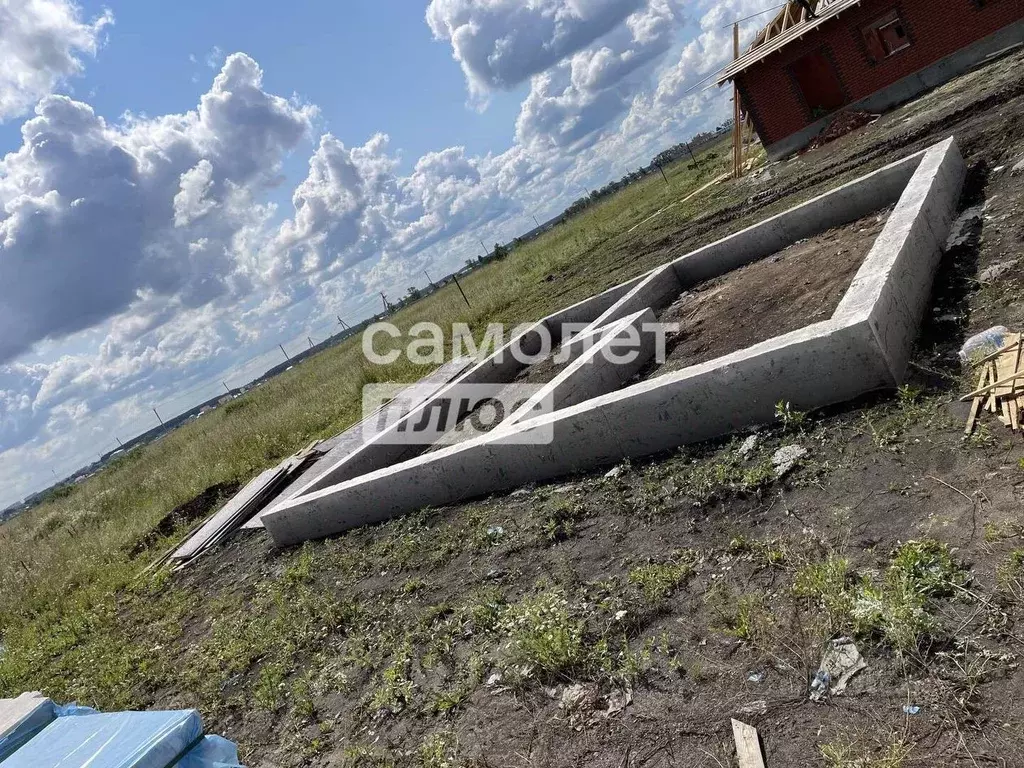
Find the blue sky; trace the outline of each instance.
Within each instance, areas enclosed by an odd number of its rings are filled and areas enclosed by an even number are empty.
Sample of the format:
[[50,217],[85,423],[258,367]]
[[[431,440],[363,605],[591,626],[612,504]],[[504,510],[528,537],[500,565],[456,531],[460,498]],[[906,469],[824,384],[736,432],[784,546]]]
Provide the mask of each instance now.
[[[396,0],[335,2],[311,1],[284,3],[265,0],[206,3],[178,3],[170,14],[163,3],[81,3],[84,17],[96,17],[108,7],[116,16],[107,44],[74,85],[76,95],[96,94],[87,99],[100,114],[113,119],[127,110],[154,115],[193,108],[201,84],[211,79],[206,59],[215,48],[223,52],[245,51],[262,65],[267,90],[280,94],[297,93],[321,108],[323,127],[354,143],[361,143],[380,130],[386,130],[411,161],[432,150],[463,144],[472,155],[504,150],[512,143],[516,115],[528,84],[495,99],[485,113],[464,109],[467,98],[465,80],[453,60],[450,46],[434,41],[415,4]],[[188,61],[190,53],[199,60],[195,65]]]
[[644,163],[662,149],[721,122],[728,114],[727,94],[693,88],[728,59],[731,38],[724,24],[772,5],[762,0],[469,0],[314,2],[71,3],[67,0],[14,0],[0,7],[0,329],[0,508],[66,474],[154,423],[153,405],[169,416],[215,394],[224,379],[237,386],[278,361],[277,343],[293,346],[329,335],[336,313],[355,320],[372,312],[379,289],[395,296],[424,281],[422,270],[445,274],[480,252],[479,242],[506,241],[573,202],[583,186],[596,187]]

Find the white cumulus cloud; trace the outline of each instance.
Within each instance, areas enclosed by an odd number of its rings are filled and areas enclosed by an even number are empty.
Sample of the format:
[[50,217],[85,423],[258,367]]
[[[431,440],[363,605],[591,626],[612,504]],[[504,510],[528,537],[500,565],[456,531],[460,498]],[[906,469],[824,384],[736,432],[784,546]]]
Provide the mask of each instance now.
[[273,180],[283,158],[308,135],[316,110],[262,91],[260,67],[247,55],[230,55],[196,110],[149,120],[129,118],[123,125],[110,125],[85,104],[63,96],[46,96],[22,128],[22,147],[0,159],[0,324],[6,331],[0,339],[0,362],[13,358],[42,339],[60,337],[88,328],[127,309],[144,290],[180,298],[195,307],[231,290],[244,293],[246,283],[233,248],[233,238],[260,212],[252,197]]
[[436,38],[450,42],[455,60],[459,62],[472,92],[479,97],[494,89],[509,89],[544,71],[613,30],[628,16],[645,5],[645,0],[432,0],[426,11],[427,22]]
[[0,5],[0,122],[24,114],[41,98],[52,92],[60,83],[83,70],[82,55],[94,55],[101,44],[103,30],[114,21],[108,10],[92,21],[83,21],[79,7],[66,0],[1,0]]

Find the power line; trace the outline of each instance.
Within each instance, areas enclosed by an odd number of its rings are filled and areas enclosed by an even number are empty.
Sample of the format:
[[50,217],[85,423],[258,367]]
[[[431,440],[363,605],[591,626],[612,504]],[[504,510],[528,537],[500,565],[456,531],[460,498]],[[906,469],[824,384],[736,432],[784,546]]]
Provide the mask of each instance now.
[[750,16],[736,20],[727,24],[722,26],[721,29],[731,28],[735,24],[745,22],[763,15],[769,12],[776,11],[786,7],[789,3],[782,3],[784,4],[774,6],[770,8],[765,9]]
[[[722,26],[721,29],[726,29],[731,28],[735,25],[758,17],[770,12],[774,12],[786,7],[789,3],[782,3],[784,4],[772,6],[750,16],[736,20]],[[721,69],[717,69],[687,89],[682,95],[685,96],[695,91],[710,80],[718,76]]]

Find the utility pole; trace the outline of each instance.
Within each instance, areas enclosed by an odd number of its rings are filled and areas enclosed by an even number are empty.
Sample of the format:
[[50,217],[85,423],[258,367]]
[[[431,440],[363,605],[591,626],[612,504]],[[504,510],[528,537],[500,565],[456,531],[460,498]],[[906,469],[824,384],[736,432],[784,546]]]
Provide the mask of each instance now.
[[390,314],[393,310],[392,306],[389,302],[384,292],[380,291],[381,296],[384,304],[385,310],[385,314]]
[[[740,178],[742,174],[742,151],[741,147],[742,139],[740,94],[734,77],[734,121],[733,138],[734,178]],[[739,22],[733,26],[734,61],[739,59],[740,53],[740,37]]]
[[231,392],[230,389],[226,383],[227,382],[222,381],[222,385],[223,385],[226,391],[226,393],[230,395]]
[[697,159],[693,152],[693,151],[689,142],[684,142],[685,145],[690,155],[695,167],[699,166],[698,165]]
[[663,177],[663,178],[667,185],[671,186],[663,167],[662,167],[660,163],[657,164],[658,169]]
[[162,419],[159,415],[156,408],[155,407],[152,409],[157,418],[161,425],[162,427],[164,423]]
[[536,216],[531,214],[531,216],[533,219],[537,227],[539,228],[542,226]]
[[118,443],[121,449],[122,448],[123,450],[124,446],[124,445],[122,441],[115,435],[115,439]]
[[487,246],[483,241],[482,239],[478,238],[479,242],[480,242],[482,247],[484,250],[484,255],[487,255],[488,251],[488,247]]
[[279,347],[284,355],[286,360],[290,362],[290,358],[284,348],[282,344],[279,344]]
[[423,272],[426,277],[432,288],[436,288],[434,282],[430,277],[427,271],[425,269]]
[[349,327],[347,323],[342,319],[340,315],[337,315],[338,320],[341,325],[342,325],[344,331],[345,330],[349,330]]
[[467,305],[471,307],[471,305],[458,280],[457,275],[453,273],[452,277],[462,297]]
[[312,338],[309,336],[307,336],[307,339],[309,343],[310,348],[311,350],[314,346],[314,344]]

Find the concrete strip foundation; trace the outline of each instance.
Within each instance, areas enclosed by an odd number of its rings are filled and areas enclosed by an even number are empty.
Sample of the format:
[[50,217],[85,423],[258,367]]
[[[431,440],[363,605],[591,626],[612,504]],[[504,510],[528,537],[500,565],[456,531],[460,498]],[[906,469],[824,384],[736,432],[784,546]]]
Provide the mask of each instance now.
[[[628,317],[608,328],[599,340],[590,346],[557,376],[502,423],[500,428],[505,429],[541,414],[545,408],[556,410],[577,404],[622,387],[655,355],[656,337],[652,327],[657,322],[654,314],[649,308]],[[626,348],[617,354],[615,348],[624,344]],[[628,352],[622,361],[614,355]]]
[[[494,433],[293,499],[264,516],[265,525],[279,546],[325,536],[424,507],[445,505],[482,495],[726,434],[773,418],[775,403],[785,400],[804,410],[846,401],[866,392],[900,383],[930,292],[932,279],[959,197],[966,171],[956,143],[951,139],[787,212],[789,222],[813,221],[816,216],[825,216],[824,230],[842,218],[849,222],[871,211],[862,209],[873,198],[875,208],[889,204],[898,179],[904,178],[898,204],[833,318],[714,360],[627,387]],[[672,263],[705,278],[707,248]],[[551,428],[553,439],[546,445],[523,444],[530,431]],[[734,237],[750,243],[749,229]],[[763,224],[778,227],[778,217]]]
[[801,240],[830,229],[848,224],[897,201],[921,160],[923,153],[917,153],[750,227],[685,255],[653,271],[637,282],[585,329],[583,333],[593,332],[597,327],[622,318],[645,307],[660,309],[671,303],[682,291],[773,254]]
[[[465,384],[498,384],[511,382],[524,366],[521,358],[538,355],[544,348],[547,340],[555,344],[561,340],[563,325],[589,323],[617,301],[637,283],[644,279],[642,275],[554,313],[537,322],[429,398],[412,409],[402,418],[356,449],[341,456],[282,501],[295,498],[406,460],[423,452],[427,446],[409,445],[393,438],[409,424],[416,423],[445,399],[458,399],[465,390]],[[272,509],[260,515],[262,520]]]

